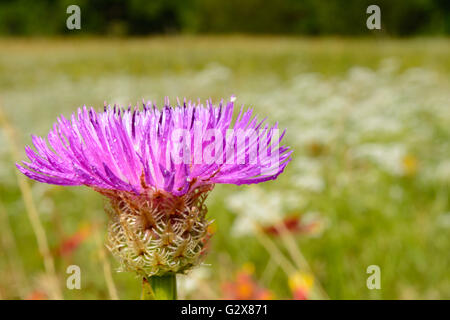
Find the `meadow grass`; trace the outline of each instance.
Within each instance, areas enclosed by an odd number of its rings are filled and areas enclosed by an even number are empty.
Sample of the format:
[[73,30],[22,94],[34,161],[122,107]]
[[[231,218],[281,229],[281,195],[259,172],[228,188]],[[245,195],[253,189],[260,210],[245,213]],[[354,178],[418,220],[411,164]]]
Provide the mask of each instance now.
[[[259,115],[288,128],[287,141],[294,148],[293,161],[279,180],[260,187],[217,186],[208,201],[216,232],[212,239],[210,253],[197,280],[181,284],[180,296],[194,298],[222,298],[221,284],[231,280],[243,266],[253,265],[253,276],[278,299],[293,297],[288,284],[289,275],[297,270],[315,275],[313,298],[350,299],[450,298],[449,248],[450,116],[450,42],[446,39],[305,39],[282,37],[164,37],[133,39],[64,38],[58,39],[0,39],[0,104],[5,117],[0,136],[0,222],[0,298],[54,297],[59,289],[65,299],[139,299],[140,282],[134,275],[116,272],[118,265],[101,245],[105,235],[107,217],[103,210],[104,200],[96,193],[83,187],[64,188],[17,180],[14,163],[24,158],[23,145],[31,143],[30,134],[46,135],[59,113],[67,116],[83,103],[101,110],[104,101],[126,105],[153,99],[161,106],[164,96],[211,99],[227,98],[235,93],[239,103],[255,107]],[[320,233],[287,234],[287,238],[269,236],[259,231],[236,232],[245,222],[239,220],[254,211],[264,217],[315,214],[324,229]],[[82,271],[82,290],[68,290],[65,286],[67,265],[79,265]],[[382,290],[368,290],[366,269],[370,264],[381,267]],[[42,226],[54,265],[54,271],[35,223]],[[236,198],[248,199],[254,194],[258,195],[254,204],[229,205]],[[36,207],[38,218],[29,215],[30,205]],[[53,272],[59,280],[56,290],[52,283]],[[267,197],[278,203],[263,205]],[[74,234],[80,235],[70,242],[64,241]]]

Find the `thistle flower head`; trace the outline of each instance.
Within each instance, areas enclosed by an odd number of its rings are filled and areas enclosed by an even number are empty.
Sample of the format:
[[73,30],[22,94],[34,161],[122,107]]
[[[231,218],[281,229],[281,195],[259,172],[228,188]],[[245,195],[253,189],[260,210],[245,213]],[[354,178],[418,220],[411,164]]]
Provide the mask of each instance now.
[[102,113],[85,106],[72,115],[70,120],[60,116],[47,137],[48,144],[43,137],[31,136],[36,152],[30,147],[25,148],[29,161],[17,165],[18,169],[29,178],[45,183],[61,185],[86,185],[106,196],[110,201],[110,225],[108,246],[119,259],[126,270],[133,270],[146,275],[161,275],[168,272],[183,272],[197,264],[203,256],[205,245],[208,238],[208,223],[204,201],[207,194],[216,183],[245,184],[257,183],[277,178],[290,160],[291,151],[280,143],[284,134],[279,132],[277,125],[271,127],[254,117],[251,109],[246,111],[242,107],[232,127],[232,121],[234,104],[234,96],[229,103],[214,106],[210,100],[204,105],[190,101],[171,106],[167,98],[161,111],[151,103],[144,103],[142,108],[136,107],[121,108],[116,106],[105,106]]

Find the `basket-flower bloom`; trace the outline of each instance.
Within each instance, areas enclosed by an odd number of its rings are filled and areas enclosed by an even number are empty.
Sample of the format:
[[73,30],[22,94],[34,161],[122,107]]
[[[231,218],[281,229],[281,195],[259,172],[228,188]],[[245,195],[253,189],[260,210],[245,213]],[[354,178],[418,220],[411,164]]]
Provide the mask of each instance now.
[[246,111],[242,107],[232,127],[234,103],[234,96],[229,103],[214,106],[209,100],[205,105],[186,101],[171,107],[167,98],[161,111],[151,103],[144,103],[142,108],[134,107],[125,108],[105,106],[103,112],[97,112],[92,108],[82,107],[69,120],[60,115],[46,139],[33,135],[32,141],[36,151],[26,146],[27,161],[17,165],[18,169],[29,178],[45,183],[61,185],[87,185],[110,199],[110,221],[108,247],[121,262],[124,270],[133,270],[146,277],[187,271],[201,260],[209,236],[204,201],[208,192],[218,183],[241,184],[257,183],[276,178],[290,161],[290,149],[280,144],[284,133],[280,134],[277,125],[270,127],[262,121],[258,121],[251,109]]

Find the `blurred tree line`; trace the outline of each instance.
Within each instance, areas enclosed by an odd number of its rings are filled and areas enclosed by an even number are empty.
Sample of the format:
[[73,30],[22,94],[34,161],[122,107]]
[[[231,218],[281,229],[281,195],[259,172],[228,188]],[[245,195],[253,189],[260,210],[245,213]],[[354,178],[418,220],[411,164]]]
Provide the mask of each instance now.
[[[422,34],[450,34],[450,0],[270,0],[37,0],[0,0],[0,35],[36,35],[85,34],[136,35],[160,33],[247,33],[323,35],[363,35],[372,32],[366,28],[366,8],[371,4],[377,4],[381,9],[382,30],[376,32],[396,36],[404,36]],[[81,8],[81,30],[67,30],[66,25],[67,14],[66,8],[74,3]]]

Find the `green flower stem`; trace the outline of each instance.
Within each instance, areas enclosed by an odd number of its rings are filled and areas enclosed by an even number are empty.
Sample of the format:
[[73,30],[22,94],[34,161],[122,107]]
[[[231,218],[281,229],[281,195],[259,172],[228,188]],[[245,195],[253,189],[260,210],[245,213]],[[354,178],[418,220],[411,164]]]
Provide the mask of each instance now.
[[141,300],[176,300],[177,298],[176,278],[176,274],[171,274],[160,276],[143,277],[143,288],[142,293]]

